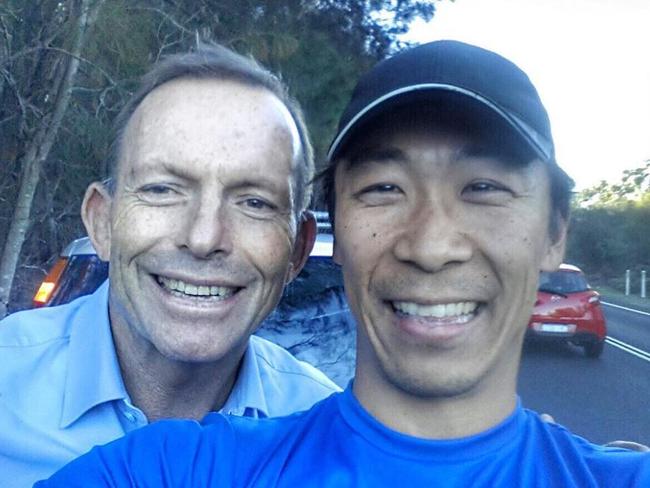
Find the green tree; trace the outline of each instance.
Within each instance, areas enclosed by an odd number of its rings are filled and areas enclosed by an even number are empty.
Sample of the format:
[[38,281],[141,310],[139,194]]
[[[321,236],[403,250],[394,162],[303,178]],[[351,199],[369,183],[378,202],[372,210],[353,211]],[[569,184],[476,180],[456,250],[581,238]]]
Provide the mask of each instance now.
[[[13,24],[24,24],[18,29],[19,38],[27,33],[24,27],[37,28],[37,37],[24,44],[22,51],[10,55],[13,37],[5,31],[3,52],[7,53],[3,65],[14,58],[17,71],[3,69],[4,86],[11,87],[13,102],[10,107],[16,109],[16,113],[7,112],[7,107],[3,105],[0,120],[13,124],[20,139],[19,176],[12,217],[9,223],[0,260],[0,318],[6,314],[10,293],[24,240],[31,225],[31,210],[43,167],[47,161],[70,101],[86,34],[95,20],[102,0],[78,0],[66,2],[45,2],[40,5],[17,7],[13,10],[7,10],[13,17]],[[5,15],[2,20],[5,26],[10,15]],[[31,51],[36,55],[27,57]]]
[[628,170],[624,170],[620,181],[615,183],[609,183],[603,179],[597,184],[580,192],[577,196],[576,201],[576,205],[580,207],[589,206],[610,206],[618,204],[624,204],[630,201],[636,201],[643,200],[650,190],[650,159],[644,165],[634,169]]
[[592,274],[604,280],[621,279],[626,269],[636,270],[650,266],[650,160],[640,168],[624,171],[620,181],[615,183],[602,182],[581,192],[576,200],[569,235],[567,254],[567,260],[579,265]]
[[378,0],[303,0],[299,1],[209,0],[44,0],[37,2],[7,0],[0,5],[0,245],[4,256],[0,268],[0,318],[5,312],[9,297],[14,310],[25,306],[50,257],[72,238],[83,233],[78,210],[86,184],[103,176],[112,120],[136,85],[140,75],[155,61],[170,53],[190,49],[200,40],[214,40],[243,53],[249,53],[281,75],[304,107],[319,159],[324,156],[338,117],[358,76],[375,62],[400,46],[396,35],[406,31],[414,17],[432,18],[435,3],[428,1]]

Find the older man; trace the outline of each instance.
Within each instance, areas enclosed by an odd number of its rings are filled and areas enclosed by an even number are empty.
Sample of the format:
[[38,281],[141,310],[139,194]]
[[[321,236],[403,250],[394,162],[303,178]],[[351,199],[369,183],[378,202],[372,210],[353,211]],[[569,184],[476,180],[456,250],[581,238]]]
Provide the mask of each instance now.
[[564,252],[571,181],[555,162],[549,121],[539,97],[526,75],[511,62],[489,51],[458,42],[441,41],[404,51],[374,68],[358,84],[330,152],[332,162],[326,177],[335,229],[335,258],[342,266],[347,295],[358,324],[356,377],[345,393],[334,395],[303,413],[289,417],[260,421],[214,415],[207,426],[180,421],[159,423],[99,449],[66,467],[45,486],[115,486],[128,481],[139,486],[256,486],[563,487],[650,487],[650,454],[596,446],[522,408],[516,394],[516,380],[525,328],[535,300],[539,272],[558,267]]
[[306,211],[313,174],[312,152],[300,112],[278,79],[254,63],[223,48],[205,46],[194,53],[174,56],[153,69],[119,116],[110,180],[89,186],[82,206],[83,221],[100,257],[110,262],[110,279],[94,294],[61,307],[17,313],[0,323],[0,486],[24,487],[48,475],[97,444],[103,444],[154,420],[174,417],[200,419],[210,410],[251,417],[284,415],[307,408],[339,388],[313,367],[296,360],[281,348],[251,334],[277,304],[284,286],[299,273],[314,243],[315,221]]

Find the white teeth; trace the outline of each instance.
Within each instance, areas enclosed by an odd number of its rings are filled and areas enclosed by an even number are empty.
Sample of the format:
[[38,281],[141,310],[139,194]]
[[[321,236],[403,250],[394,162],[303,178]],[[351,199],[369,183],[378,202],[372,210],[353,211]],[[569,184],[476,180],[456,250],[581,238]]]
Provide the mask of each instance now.
[[235,291],[235,288],[229,287],[217,286],[199,285],[199,286],[183,282],[183,281],[158,276],[157,280],[162,286],[171,291],[190,296],[215,297],[223,299],[227,298],[233,295]]
[[426,317],[442,318],[451,317],[457,317],[473,313],[478,307],[478,302],[463,302],[429,305],[421,305],[411,302],[403,302],[393,302],[393,305],[396,310],[406,315],[414,315]]

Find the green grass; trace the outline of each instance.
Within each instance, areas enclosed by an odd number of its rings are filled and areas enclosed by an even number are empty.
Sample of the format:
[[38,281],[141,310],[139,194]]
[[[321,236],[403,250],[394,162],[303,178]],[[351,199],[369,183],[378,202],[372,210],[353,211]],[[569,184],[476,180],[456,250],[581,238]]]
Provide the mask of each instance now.
[[[603,297],[604,301],[608,301],[620,305],[638,309],[643,311],[650,312],[650,298],[642,298],[637,295],[632,295],[626,296],[623,292],[608,286],[594,286],[594,289],[600,293]],[[650,288],[646,291],[650,294]]]

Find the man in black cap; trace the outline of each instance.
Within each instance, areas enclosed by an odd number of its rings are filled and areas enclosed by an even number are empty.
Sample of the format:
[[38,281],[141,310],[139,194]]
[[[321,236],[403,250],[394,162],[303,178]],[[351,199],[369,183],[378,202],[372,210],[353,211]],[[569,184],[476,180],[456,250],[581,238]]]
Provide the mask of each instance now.
[[491,52],[458,42],[440,41],[407,50],[379,64],[359,82],[329,153],[331,164],[324,177],[335,233],[335,260],[342,265],[348,299],[358,323],[356,377],[345,392],[335,394],[301,415],[261,421],[213,415],[208,425],[180,421],[159,423],[97,450],[64,469],[45,486],[120,486],[128,482],[141,486],[382,486],[525,487],[650,486],[650,454],[592,445],[557,425],[545,423],[533,412],[523,409],[516,396],[516,379],[525,328],[534,303],[539,271],[556,269],[563,258],[572,181],[556,164],[548,116],[532,84],[519,67]]

